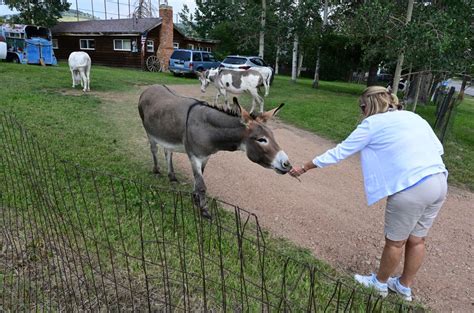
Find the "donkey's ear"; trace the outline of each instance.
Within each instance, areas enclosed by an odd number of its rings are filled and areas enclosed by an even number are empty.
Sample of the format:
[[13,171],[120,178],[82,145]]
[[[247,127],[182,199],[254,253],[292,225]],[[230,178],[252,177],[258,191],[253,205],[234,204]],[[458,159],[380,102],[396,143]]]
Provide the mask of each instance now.
[[240,114],[242,121],[246,126],[252,119],[251,115],[239,104],[237,98],[235,97],[233,97],[233,103],[234,105],[237,109]]
[[263,112],[260,116],[260,120],[261,118],[262,122],[266,122],[271,118],[277,114],[280,109],[284,106],[284,103],[281,103],[279,106],[269,111]]

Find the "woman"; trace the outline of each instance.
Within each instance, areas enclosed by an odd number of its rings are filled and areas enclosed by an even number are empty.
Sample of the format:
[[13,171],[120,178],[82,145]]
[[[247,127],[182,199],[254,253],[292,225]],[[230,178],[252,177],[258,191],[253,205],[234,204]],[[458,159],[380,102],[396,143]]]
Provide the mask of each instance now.
[[[366,89],[358,101],[364,118],[355,130],[340,144],[299,167],[295,166],[289,173],[293,176],[299,176],[312,169],[334,164],[360,151],[366,196],[369,206],[388,195],[385,213],[385,244],[378,272],[367,276],[355,274],[355,280],[367,287],[373,287],[385,298],[389,289],[399,294],[407,301],[412,301],[411,288],[416,274],[422,263],[425,249],[424,241],[446,197],[447,189],[447,171],[441,157],[443,153],[443,147],[427,122],[419,116],[409,111],[402,111],[396,96],[383,87],[373,86]],[[404,271],[400,277],[391,277],[400,261],[403,249],[405,249]]]

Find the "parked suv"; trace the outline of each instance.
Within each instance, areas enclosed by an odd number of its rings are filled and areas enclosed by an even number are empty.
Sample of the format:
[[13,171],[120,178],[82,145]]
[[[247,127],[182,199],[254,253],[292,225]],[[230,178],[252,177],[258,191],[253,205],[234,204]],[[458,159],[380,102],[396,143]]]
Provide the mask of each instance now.
[[225,58],[220,64],[220,68],[237,69],[247,70],[253,67],[264,67],[268,68],[268,74],[271,70],[271,75],[269,83],[271,84],[273,80],[274,76],[274,72],[272,68],[261,58],[257,56],[248,56],[230,55]]
[[169,64],[169,70],[175,75],[182,74],[186,74],[198,72],[203,71],[210,68],[216,68],[219,66],[220,62],[217,61],[212,53],[204,51],[191,50],[183,49],[175,49],[170,59]]
[[263,59],[257,56],[248,56],[230,55],[225,58],[221,63],[220,67],[224,68],[239,69],[249,69],[250,67],[259,66],[268,66]]

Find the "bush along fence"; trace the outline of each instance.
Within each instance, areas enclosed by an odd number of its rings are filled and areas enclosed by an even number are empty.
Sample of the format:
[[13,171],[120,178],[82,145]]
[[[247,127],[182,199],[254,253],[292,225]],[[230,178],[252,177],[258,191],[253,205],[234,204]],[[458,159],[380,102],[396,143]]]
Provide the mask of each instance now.
[[346,278],[334,278],[338,275],[315,261],[301,261],[285,254],[262,230],[255,215],[230,204],[211,199],[209,205],[214,219],[205,221],[193,206],[191,193],[143,185],[137,182],[90,170],[62,160],[39,144],[10,114],[0,112],[0,311],[54,311],[221,312],[415,312],[416,307],[399,302],[394,298],[382,299],[370,291],[358,288]]

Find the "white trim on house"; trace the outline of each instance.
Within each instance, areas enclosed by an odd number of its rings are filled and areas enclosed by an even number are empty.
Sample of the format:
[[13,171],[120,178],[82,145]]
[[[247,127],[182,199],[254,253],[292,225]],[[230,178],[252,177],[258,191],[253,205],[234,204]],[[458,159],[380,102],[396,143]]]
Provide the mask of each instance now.
[[52,48],[55,49],[59,49],[58,44],[58,39],[54,39],[53,37],[52,42]]
[[146,52],[151,52],[152,54],[155,50],[154,49],[154,40],[147,40],[146,43]]
[[[95,50],[95,39],[92,39],[88,38],[86,39],[81,39],[79,40],[80,44],[80,49],[83,50]],[[86,44],[84,48],[82,42],[85,42]],[[92,48],[91,46],[90,42],[93,42]]]
[[179,49],[179,42],[173,42],[173,48],[175,49]]
[[[114,51],[132,51],[132,40],[130,39],[114,39],[113,42],[113,47]],[[126,46],[124,49],[124,43],[128,43],[128,49]],[[117,45],[120,41],[120,47],[117,47]]]

